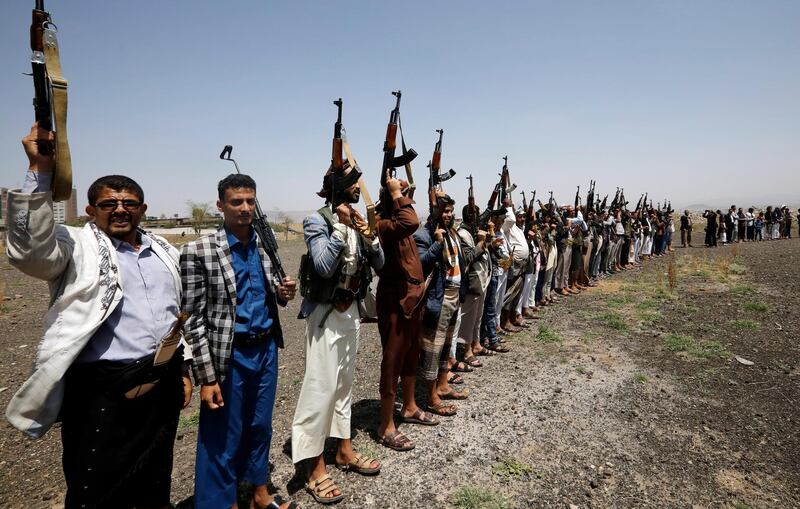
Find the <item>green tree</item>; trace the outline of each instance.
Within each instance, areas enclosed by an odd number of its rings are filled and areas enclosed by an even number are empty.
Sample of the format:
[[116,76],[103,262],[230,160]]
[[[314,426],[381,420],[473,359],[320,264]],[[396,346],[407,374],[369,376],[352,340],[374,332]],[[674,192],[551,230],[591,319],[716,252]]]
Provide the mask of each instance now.
[[209,221],[211,212],[211,202],[196,202],[189,200],[187,203],[187,207],[190,213],[191,221],[195,234],[199,235],[204,225]]

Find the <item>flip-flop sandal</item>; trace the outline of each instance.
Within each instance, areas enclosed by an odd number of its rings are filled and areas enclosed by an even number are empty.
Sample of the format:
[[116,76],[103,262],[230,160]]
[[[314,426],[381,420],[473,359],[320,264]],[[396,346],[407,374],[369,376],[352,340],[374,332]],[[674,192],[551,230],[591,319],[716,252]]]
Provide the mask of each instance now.
[[461,376],[456,373],[452,373],[450,377],[448,379],[448,383],[450,384],[457,385],[464,384],[464,380]]
[[447,417],[456,415],[457,411],[457,407],[451,403],[441,402],[440,404],[432,406],[428,405],[428,411],[438,415]]
[[468,373],[473,371],[473,368],[468,365],[462,361],[458,361],[457,363],[453,365],[450,369],[451,372],[464,373]]
[[451,390],[451,391],[447,393],[439,395],[440,398],[446,400],[464,400],[468,398],[469,391],[466,389],[462,391]]
[[[306,491],[311,495],[314,500],[321,504],[332,504],[341,501],[344,497],[344,495],[329,475],[327,473],[317,479],[309,481],[305,487]],[[340,494],[336,496],[329,496],[332,492],[337,490],[340,490]]]
[[474,368],[478,368],[483,367],[483,365],[481,361],[477,359],[474,355],[464,358],[464,362],[470,366]]
[[414,424],[429,426],[435,426],[441,423],[440,421],[427,412],[417,409],[413,415],[406,417],[401,416],[401,420],[403,423]]
[[493,356],[497,354],[493,351],[484,346],[480,351],[475,354],[475,355],[480,356]]
[[406,436],[398,430],[379,438],[381,444],[393,450],[402,452],[411,450],[415,448],[415,444]]
[[346,464],[336,464],[336,468],[343,471],[348,471],[358,473],[364,475],[375,475],[379,473],[381,469],[380,462],[377,467],[369,467],[372,463],[378,461],[374,458],[365,457],[359,453],[356,453],[353,459]]
[[488,345],[486,348],[494,352],[499,353],[506,353],[511,352],[509,348],[504,346],[498,342],[498,344]]

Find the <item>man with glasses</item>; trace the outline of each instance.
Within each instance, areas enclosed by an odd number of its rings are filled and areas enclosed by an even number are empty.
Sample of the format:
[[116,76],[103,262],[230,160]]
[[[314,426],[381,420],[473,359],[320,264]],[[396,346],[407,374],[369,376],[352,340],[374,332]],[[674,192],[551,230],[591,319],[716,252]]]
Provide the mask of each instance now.
[[117,175],[101,177],[89,188],[86,212],[91,220],[82,228],[55,225],[50,187],[54,165],[53,156],[41,154],[40,147],[47,146],[52,154],[53,133],[35,126],[22,141],[30,165],[22,191],[10,192],[7,218],[9,262],[28,275],[50,282],[51,301],[32,374],[10,401],[6,416],[13,425],[33,437],[42,437],[56,421],[62,421],[63,466],[67,487],[65,506],[106,508],[169,507],[173,446],[180,409],[188,404],[192,391],[188,374],[182,374],[182,345],[173,351],[162,339],[168,337],[179,310],[180,284],[177,250],[161,239],[137,228],[147,208],[141,187],[130,178]]

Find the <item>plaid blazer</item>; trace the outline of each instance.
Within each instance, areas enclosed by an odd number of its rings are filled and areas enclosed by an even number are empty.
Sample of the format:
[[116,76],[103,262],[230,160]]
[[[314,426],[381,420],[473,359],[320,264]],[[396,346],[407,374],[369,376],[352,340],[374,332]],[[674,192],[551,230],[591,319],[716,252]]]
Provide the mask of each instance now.
[[[236,313],[236,291],[235,274],[231,259],[231,254],[225,230],[221,228],[215,233],[207,235],[187,244],[182,248],[180,258],[180,269],[183,289],[182,310],[191,314],[185,326],[185,337],[193,352],[193,370],[196,384],[221,382],[226,376],[232,348]],[[280,349],[284,346],[283,337],[279,319],[278,304],[283,306],[287,303],[278,299],[275,289],[278,282],[272,270],[270,261],[256,235],[256,240],[266,280],[268,310],[273,322],[273,335]]]

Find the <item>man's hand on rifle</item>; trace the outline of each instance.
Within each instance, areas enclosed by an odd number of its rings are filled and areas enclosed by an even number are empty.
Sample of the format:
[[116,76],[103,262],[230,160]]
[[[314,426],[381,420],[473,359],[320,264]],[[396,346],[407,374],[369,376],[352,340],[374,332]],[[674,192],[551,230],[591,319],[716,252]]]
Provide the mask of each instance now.
[[352,217],[351,213],[352,209],[349,204],[343,203],[337,206],[335,210],[339,221],[343,224],[349,226],[352,224]]
[[282,281],[277,287],[277,291],[279,298],[287,302],[293,300],[295,296],[296,292],[297,284],[296,280],[292,278],[287,276]]
[[487,232],[483,230],[478,230],[477,234],[476,235],[477,240],[479,243],[485,241],[487,234]]
[[55,160],[53,156],[53,149],[50,150],[50,155],[43,155],[39,153],[39,144],[45,143],[51,146],[55,140],[55,136],[53,132],[38,127],[38,123],[34,123],[29,134],[21,140],[26,154],[29,160],[29,170],[37,172],[52,173],[55,166]]
[[445,230],[441,228],[437,228],[434,233],[434,235],[435,241],[441,244],[444,244],[444,238]]
[[389,171],[387,169],[387,177],[385,182],[386,188],[390,195],[393,200],[402,197],[404,192],[408,188],[408,184],[406,181],[397,179],[392,177],[388,175]]

